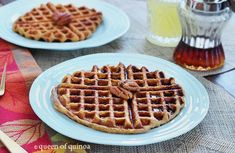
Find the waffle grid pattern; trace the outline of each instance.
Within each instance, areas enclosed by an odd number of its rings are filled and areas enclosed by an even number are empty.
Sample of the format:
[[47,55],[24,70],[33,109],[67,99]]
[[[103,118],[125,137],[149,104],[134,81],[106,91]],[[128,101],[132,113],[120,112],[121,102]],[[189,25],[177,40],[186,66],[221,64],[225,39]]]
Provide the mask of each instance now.
[[[102,13],[97,11],[94,9],[90,9],[84,6],[78,8],[72,4],[64,5],[59,4],[55,5],[51,3],[43,4],[40,7],[32,9],[31,11],[22,16],[15,22],[13,26],[13,30],[23,36],[30,39],[39,40],[50,42],[60,42],[75,41],[79,41],[84,40],[91,36],[93,32],[95,32],[97,28],[101,23],[103,18]],[[56,25],[53,20],[52,17],[55,12],[66,12],[70,14],[72,19],[71,23],[65,26]]]
[[[184,106],[183,90],[179,85],[175,83],[174,78],[165,78],[164,73],[159,71],[149,72],[147,68],[143,67],[140,69],[134,66],[129,65],[127,68],[121,63],[116,66],[104,66],[101,68],[94,66],[90,72],[86,71],[78,71],[71,75],[65,76],[60,85],[55,89],[55,93],[52,97],[55,104],[56,109],[73,119],[81,123],[98,130],[114,133],[140,133],[145,132],[152,128],[159,126],[166,123],[176,116]],[[125,100],[121,98],[117,97],[110,93],[109,88],[111,86],[118,86],[119,82],[127,79],[135,81],[140,87],[140,91],[133,93],[133,98],[129,100]]]

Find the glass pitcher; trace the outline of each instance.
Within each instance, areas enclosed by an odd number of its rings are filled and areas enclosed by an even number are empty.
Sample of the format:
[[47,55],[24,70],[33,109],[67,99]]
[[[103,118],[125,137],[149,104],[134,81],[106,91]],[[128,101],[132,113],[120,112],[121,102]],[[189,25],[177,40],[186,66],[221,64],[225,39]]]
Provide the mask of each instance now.
[[221,41],[221,37],[222,31],[227,21],[231,18],[232,12],[230,8],[230,2],[227,0],[182,0],[179,6],[179,11],[182,28],[182,37],[180,42],[176,48],[173,57],[176,63],[185,67],[189,69],[195,70],[204,71],[215,69],[220,67],[224,65],[224,61],[225,59],[223,47]]

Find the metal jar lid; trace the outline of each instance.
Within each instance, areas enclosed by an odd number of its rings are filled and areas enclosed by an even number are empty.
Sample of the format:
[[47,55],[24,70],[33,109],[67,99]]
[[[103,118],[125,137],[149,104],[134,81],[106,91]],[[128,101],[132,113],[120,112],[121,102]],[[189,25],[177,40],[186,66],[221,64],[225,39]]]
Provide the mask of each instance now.
[[186,3],[187,7],[196,11],[211,12],[218,12],[223,10],[231,6],[230,0],[186,0]]

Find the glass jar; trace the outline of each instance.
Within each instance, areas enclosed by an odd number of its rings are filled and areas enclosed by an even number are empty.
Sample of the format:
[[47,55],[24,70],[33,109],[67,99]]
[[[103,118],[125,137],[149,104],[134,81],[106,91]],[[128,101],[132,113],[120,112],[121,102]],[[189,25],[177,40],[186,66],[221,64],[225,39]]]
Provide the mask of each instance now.
[[161,46],[174,47],[177,45],[181,37],[181,27],[177,10],[177,6],[178,6],[180,0],[147,0],[148,16],[148,27],[149,31],[147,35],[147,40],[154,44]]
[[203,71],[215,69],[223,66],[225,60],[223,47],[221,41],[221,35],[223,28],[232,15],[232,11],[229,7],[230,3],[226,0],[182,0],[179,6],[179,11],[182,28],[182,37],[180,42],[176,48],[173,57],[176,63],[181,65],[189,69],[195,70],[199,70]]

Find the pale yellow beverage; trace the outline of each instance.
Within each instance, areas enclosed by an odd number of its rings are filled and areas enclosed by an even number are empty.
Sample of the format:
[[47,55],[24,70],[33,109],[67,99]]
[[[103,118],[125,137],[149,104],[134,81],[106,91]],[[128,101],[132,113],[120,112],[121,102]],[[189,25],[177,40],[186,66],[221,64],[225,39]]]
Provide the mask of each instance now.
[[178,4],[178,0],[147,0],[148,11],[149,33],[147,37],[148,40],[153,43],[158,45],[163,46],[175,47],[178,43],[180,39],[181,35],[181,27],[177,10]]

